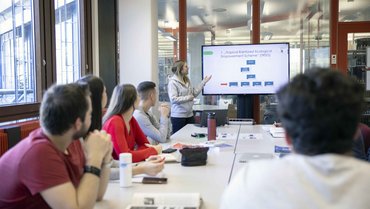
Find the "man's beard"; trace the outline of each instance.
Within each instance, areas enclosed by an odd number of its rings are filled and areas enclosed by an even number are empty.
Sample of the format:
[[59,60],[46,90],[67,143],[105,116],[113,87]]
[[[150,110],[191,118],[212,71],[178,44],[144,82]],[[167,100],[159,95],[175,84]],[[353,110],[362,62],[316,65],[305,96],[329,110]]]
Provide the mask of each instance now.
[[82,128],[73,135],[73,139],[76,140],[82,137],[85,138],[87,136],[88,132],[88,127],[86,127],[86,123],[83,123]]

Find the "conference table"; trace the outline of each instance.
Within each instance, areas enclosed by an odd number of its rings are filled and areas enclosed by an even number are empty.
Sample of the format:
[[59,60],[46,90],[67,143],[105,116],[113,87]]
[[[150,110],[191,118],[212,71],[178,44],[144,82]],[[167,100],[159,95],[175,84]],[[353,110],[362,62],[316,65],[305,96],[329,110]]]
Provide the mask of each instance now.
[[[267,130],[269,126],[263,125],[225,125],[227,126],[217,127],[217,141],[221,146],[209,147],[207,164],[203,166],[187,167],[183,166],[179,163],[166,163],[163,172],[168,179],[167,184],[150,184],[134,183],[131,187],[125,188],[121,188],[118,181],[110,181],[105,195],[103,200],[94,205],[96,209],[115,208],[126,208],[131,202],[134,193],[200,193],[202,200],[202,209],[217,209],[220,203],[223,191],[232,177],[241,167],[246,166],[246,163],[242,163],[238,161],[238,155],[245,153],[274,153],[274,145],[286,146],[283,139],[272,138]],[[169,143],[163,144],[164,148],[169,147],[178,142],[188,144],[198,144],[207,142],[207,137],[192,137],[191,133],[207,133],[207,128],[203,127],[198,127],[192,124],[189,124],[171,136]],[[177,151],[174,155],[180,158],[181,154]]]

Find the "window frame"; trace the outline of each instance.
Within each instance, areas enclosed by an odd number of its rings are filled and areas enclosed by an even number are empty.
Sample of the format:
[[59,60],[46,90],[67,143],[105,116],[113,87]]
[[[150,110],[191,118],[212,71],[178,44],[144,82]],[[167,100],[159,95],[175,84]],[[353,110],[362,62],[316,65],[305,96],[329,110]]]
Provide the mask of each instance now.
[[[39,110],[42,96],[46,89],[56,82],[56,68],[55,19],[54,1],[33,0],[34,14],[34,20],[35,56],[36,102],[31,103],[0,106],[0,122],[4,122],[8,121],[17,120],[39,116]],[[91,0],[78,0],[80,5],[80,24],[81,30],[80,34],[81,54],[80,71],[81,76],[85,75],[93,72],[92,57],[92,23]]]

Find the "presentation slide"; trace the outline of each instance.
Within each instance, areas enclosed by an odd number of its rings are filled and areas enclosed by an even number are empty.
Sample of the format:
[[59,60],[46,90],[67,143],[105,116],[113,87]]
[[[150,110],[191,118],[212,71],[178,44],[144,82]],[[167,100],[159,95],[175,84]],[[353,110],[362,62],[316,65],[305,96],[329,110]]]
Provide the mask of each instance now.
[[237,45],[224,45],[202,46],[202,71],[203,77],[212,75],[212,79],[207,83],[203,90],[203,94],[274,94],[278,88],[289,81],[289,43],[275,43],[273,44],[259,44]]

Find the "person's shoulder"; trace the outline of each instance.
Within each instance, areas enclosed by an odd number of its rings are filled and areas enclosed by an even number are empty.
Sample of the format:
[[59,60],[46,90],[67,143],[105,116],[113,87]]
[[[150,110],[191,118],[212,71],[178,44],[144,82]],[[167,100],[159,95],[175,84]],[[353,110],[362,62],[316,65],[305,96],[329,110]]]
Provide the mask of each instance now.
[[175,75],[174,75],[170,77],[169,78],[169,84],[172,84],[181,83],[180,79]]
[[334,161],[338,164],[344,166],[349,165],[352,167],[362,168],[368,171],[370,171],[370,163],[367,161],[353,157],[354,156],[340,155],[332,155],[331,157],[333,161]]
[[28,137],[19,142],[14,149],[12,154],[16,156],[20,161],[21,162],[41,162],[41,160],[45,161],[45,155],[49,157],[46,159],[50,159],[54,158],[52,156],[60,155],[59,154],[60,150],[59,152],[57,149],[49,139],[45,137],[37,138]]
[[36,134],[32,134],[27,137],[19,142],[12,148],[7,151],[1,158],[1,159],[5,161],[10,160],[14,163],[19,164],[19,162],[23,161],[23,159],[27,159],[31,156],[39,156],[38,152],[39,153],[43,156],[47,156],[47,154],[51,151],[55,152],[51,143],[47,138],[38,138],[31,135],[35,135]]
[[146,115],[144,111],[140,109],[136,109],[133,114],[133,115],[136,119],[137,120],[142,117],[145,117]]
[[123,121],[123,119],[121,115],[114,115],[110,117],[110,119],[109,117],[105,123],[106,124],[121,122]]
[[53,147],[52,143],[48,138],[43,132],[41,128],[39,128],[30,133],[29,136],[28,136],[19,142],[14,148],[21,149],[25,151],[26,150],[37,148],[37,149],[45,147]]

